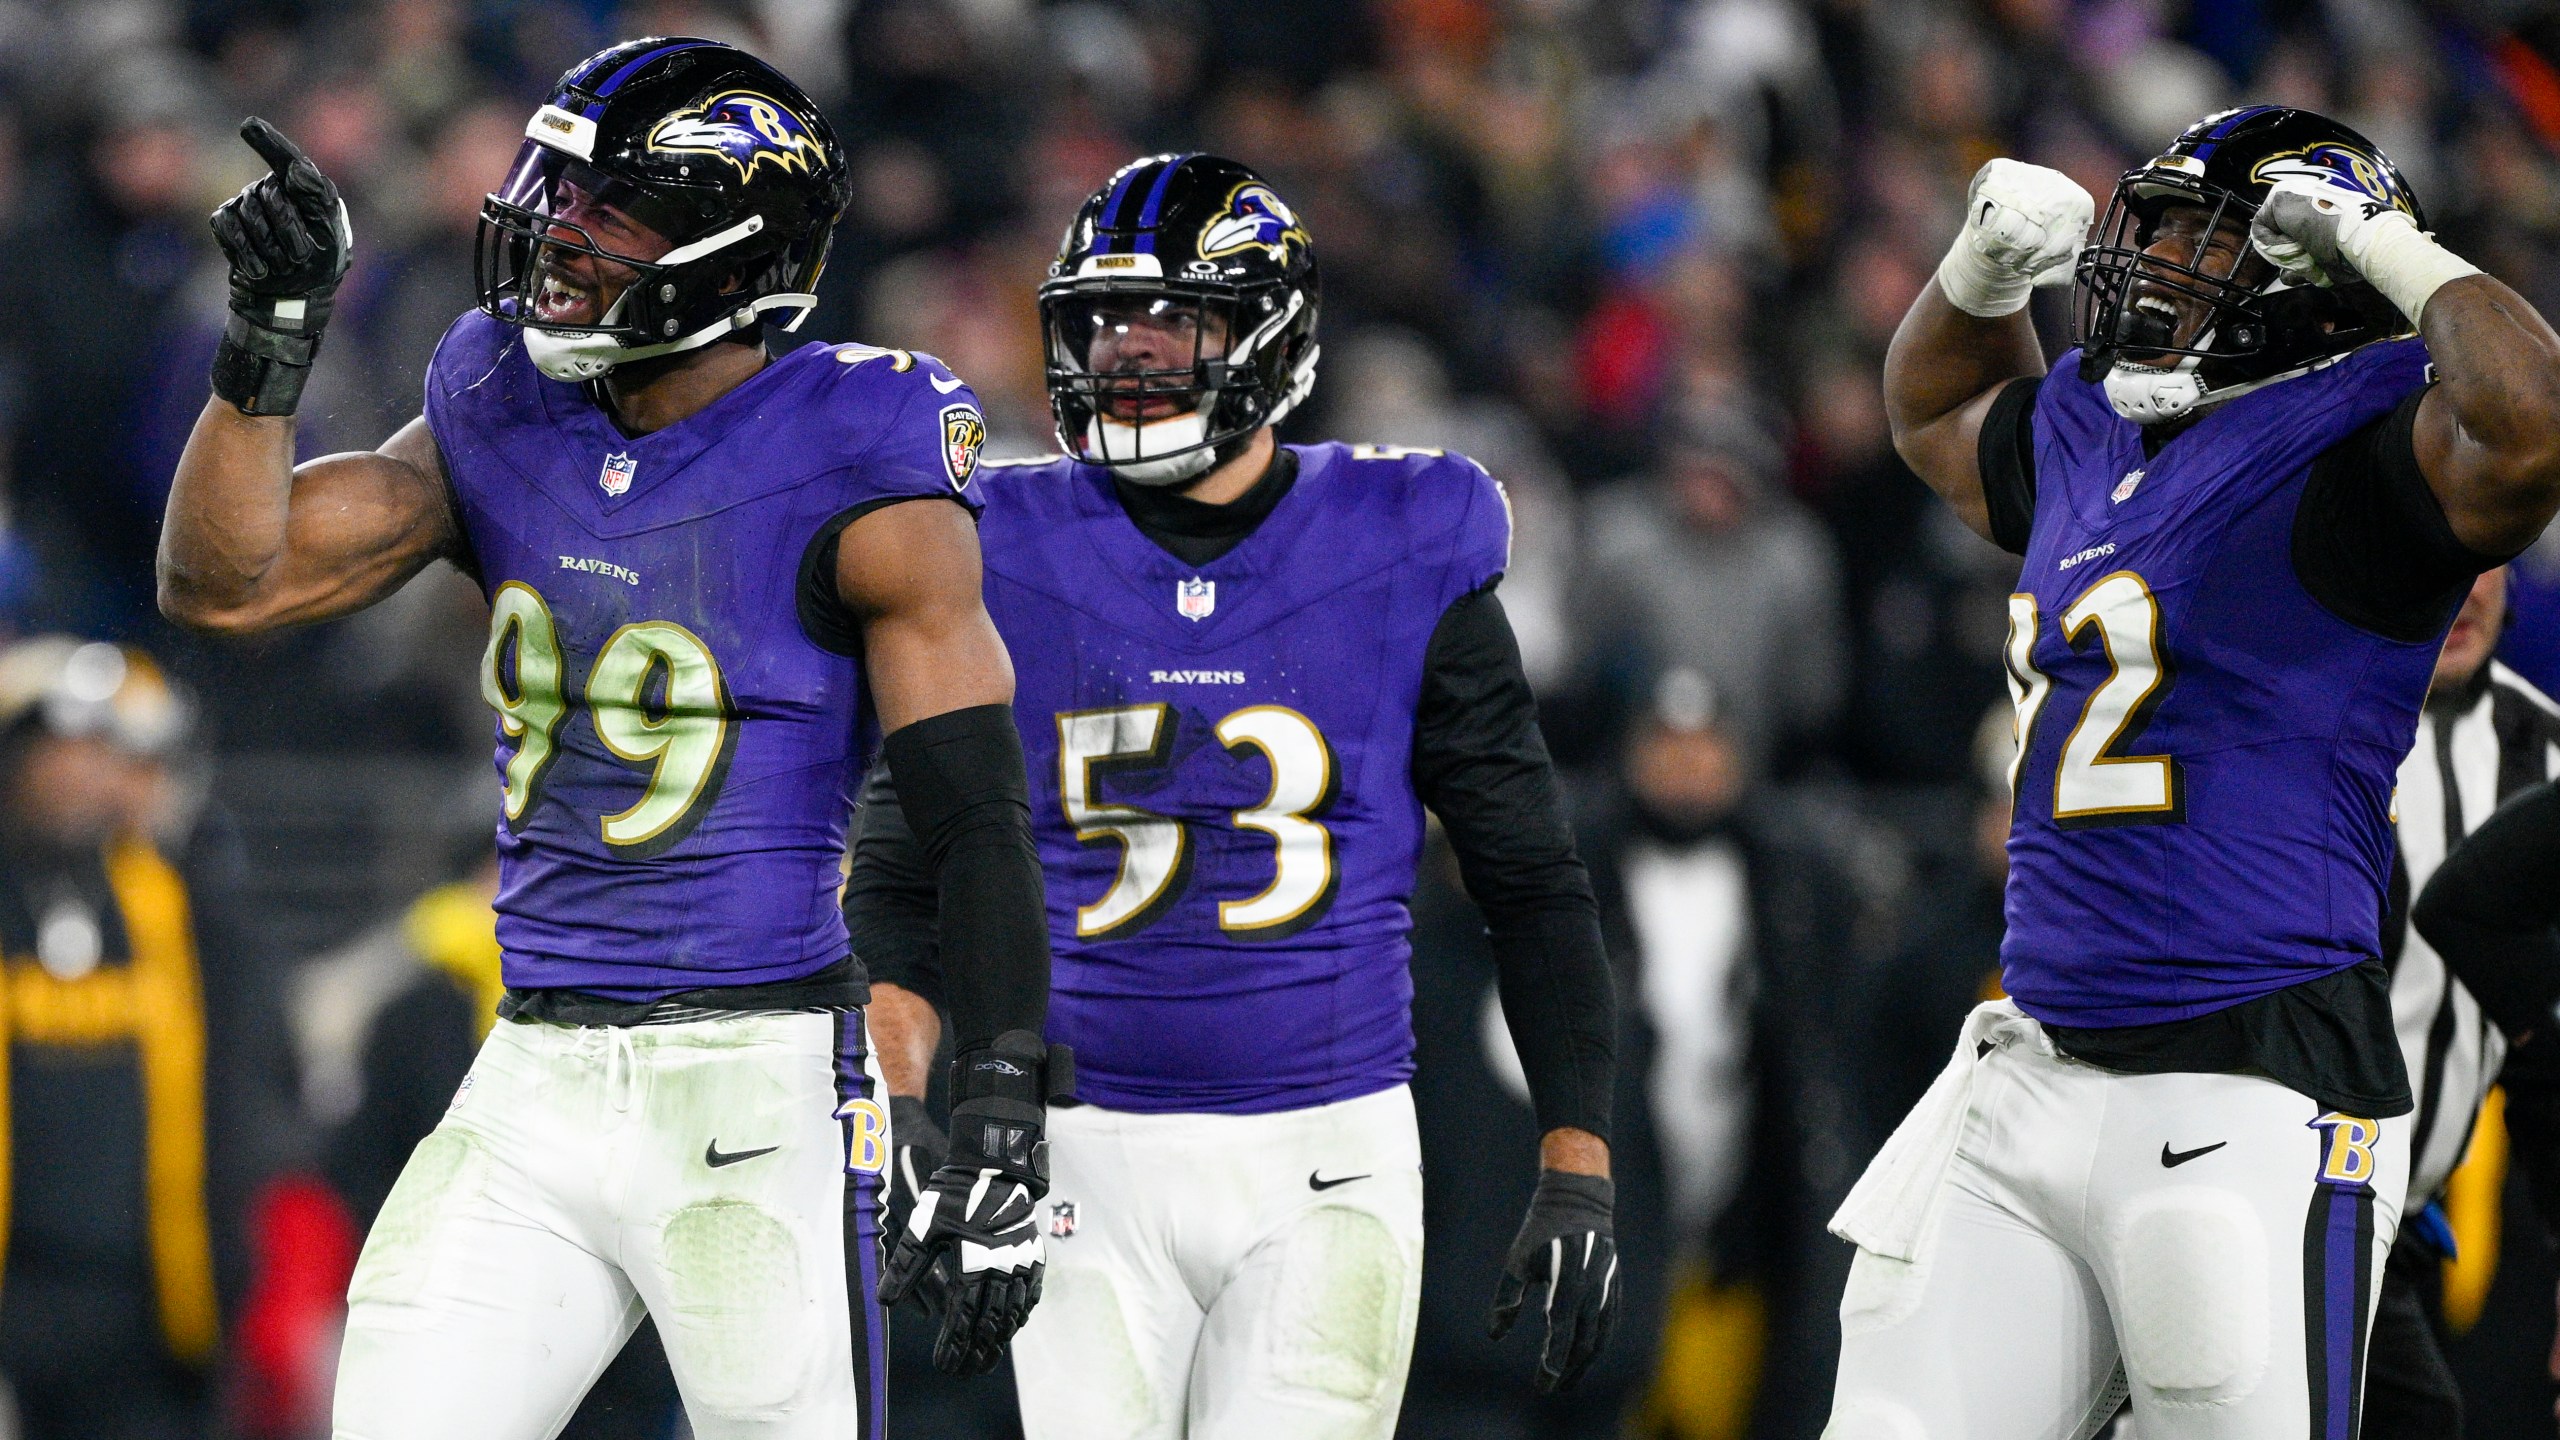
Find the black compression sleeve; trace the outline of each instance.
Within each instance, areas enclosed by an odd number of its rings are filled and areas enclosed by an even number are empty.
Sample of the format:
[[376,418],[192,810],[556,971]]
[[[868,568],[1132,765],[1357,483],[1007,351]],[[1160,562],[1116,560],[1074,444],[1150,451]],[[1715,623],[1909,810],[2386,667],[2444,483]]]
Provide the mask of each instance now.
[[1998,394],[1985,418],[1978,440],[1977,459],[1994,541],[2004,550],[2023,556],[2029,545],[2036,499],[2032,418],[2041,380],[2024,376],[2008,383]]
[[1616,1033],[1615,995],[1588,874],[1578,857],[1513,634],[1490,586],[1453,602],[1428,642],[1411,771],[1418,795],[1441,820],[1456,853],[1466,888],[1486,917],[1500,995],[1542,1131],[1568,1125],[1609,1137]]
[[2454,533],[2417,460],[2414,432],[2423,390],[2406,397],[2393,411],[2332,446],[2315,462],[2298,504],[2291,544],[2296,575],[2316,600],[2341,619],[2386,638],[2415,643],[2440,633],[2476,575],[2500,562],[2467,549]]
[[939,883],[938,928],[945,1005],[950,1013],[955,1051],[966,1052],[1012,1030],[1040,1034],[1045,1024],[1050,958],[1042,874],[1030,827],[1025,762],[1009,704],[955,710],[904,726],[888,736],[882,749],[905,816]]
[[886,764],[872,767],[856,815],[852,862],[844,893],[844,912],[854,951],[872,982],[898,985],[940,1008],[945,1002],[938,942],[939,889],[930,858],[907,822]]
[[2510,1037],[2555,1030],[2554,1005],[2560,998],[2560,874],[2560,785],[2545,783],[2515,796],[2456,847],[2434,874],[2413,907],[2413,923]]

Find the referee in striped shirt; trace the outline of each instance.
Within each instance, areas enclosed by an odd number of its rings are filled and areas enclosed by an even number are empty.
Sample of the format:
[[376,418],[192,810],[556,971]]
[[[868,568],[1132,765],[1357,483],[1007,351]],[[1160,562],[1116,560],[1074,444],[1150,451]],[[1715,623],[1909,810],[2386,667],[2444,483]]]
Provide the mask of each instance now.
[[2417,1105],[2412,1121],[2407,1217],[2386,1271],[2370,1345],[2364,1440],[2434,1440],[2462,1433],[2460,1394],[2438,1339],[2439,1263],[2450,1251],[2451,1232],[2433,1204],[2464,1153],[2481,1106],[2507,1058],[2507,1041],[2479,1003],[2409,920],[2410,901],[2463,838],[2515,793],[2560,774],[2560,706],[2490,655],[2507,624],[2506,571],[2502,566],[2479,576],[2445,642],[2410,753],[2399,768],[2396,798],[2398,852],[2383,936],[2396,1027]]

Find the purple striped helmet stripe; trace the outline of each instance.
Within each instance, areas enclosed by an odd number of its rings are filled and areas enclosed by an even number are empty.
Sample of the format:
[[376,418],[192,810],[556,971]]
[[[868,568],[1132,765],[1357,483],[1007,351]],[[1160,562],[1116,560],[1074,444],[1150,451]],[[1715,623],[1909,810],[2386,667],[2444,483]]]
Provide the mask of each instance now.
[[604,107],[603,100],[610,96],[638,70],[657,58],[691,49],[708,47],[716,43],[702,40],[684,40],[651,49],[633,58],[591,91],[598,98],[587,105],[583,113],[589,118],[599,117]]
[[1155,253],[1155,228],[1162,199],[1174,174],[1190,156],[1186,154],[1175,158],[1160,170],[1146,198],[1136,223],[1141,232],[1136,239],[1136,248],[1139,253]]
[[[1121,228],[1119,213],[1125,207],[1131,192],[1148,167],[1143,163],[1132,167],[1121,176],[1097,216],[1096,229],[1098,233]],[[1103,240],[1103,248],[1097,253],[1117,253],[1123,243],[1118,237]]]

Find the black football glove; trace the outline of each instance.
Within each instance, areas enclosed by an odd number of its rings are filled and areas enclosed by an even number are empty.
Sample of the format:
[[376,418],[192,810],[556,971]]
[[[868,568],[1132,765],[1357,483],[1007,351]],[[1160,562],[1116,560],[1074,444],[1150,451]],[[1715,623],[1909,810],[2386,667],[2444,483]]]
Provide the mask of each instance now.
[[[891,1154],[880,1243],[884,1268],[899,1239],[907,1233],[915,1209],[927,1183],[945,1163],[950,1144],[920,1097],[891,1096]],[[947,1256],[929,1269],[910,1291],[930,1316],[940,1316],[944,1308],[948,1278],[953,1268],[951,1257]]]
[[980,1375],[993,1368],[1039,1298],[1045,1260],[1035,1210],[1048,1185],[1044,1128],[1046,1100],[1071,1088],[1071,1060],[1062,1046],[1054,1050],[1028,1031],[1013,1031],[956,1059],[948,1158],[921,1187],[906,1225],[892,1246],[877,1299],[892,1308],[944,1263],[942,1317],[933,1357],[937,1368],[953,1375]]
[[1531,1287],[1543,1285],[1546,1335],[1534,1381],[1542,1394],[1572,1389],[1606,1343],[1618,1309],[1617,1254],[1613,1236],[1613,1183],[1606,1178],[1542,1169],[1524,1222],[1508,1253],[1490,1317],[1489,1334],[1497,1341],[1509,1332]]
[[210,375],[214,392],[250,415],[291,415],[296,408],[333,305],[335,291],[352,261],[352,230],[338,187],[289,139],[265,120],[253,117],[243,121],[239,134],[272,169],[213,212],[210,226],[229,264],[230,316]]

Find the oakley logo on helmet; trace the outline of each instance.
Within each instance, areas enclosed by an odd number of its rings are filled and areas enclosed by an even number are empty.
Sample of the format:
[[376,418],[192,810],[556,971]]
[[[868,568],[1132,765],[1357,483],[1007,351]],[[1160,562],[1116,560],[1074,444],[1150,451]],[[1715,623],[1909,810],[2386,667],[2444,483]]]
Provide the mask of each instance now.
[[775,169],[808,174],[828,163],[824,147],[797,115],[766,95],[734,89],[714,96],[698,106],[678,111],[659,122],[649,133],[648,144],[653,150],[716,155],[734,166],[741,181],[752,179],[758,168],[770,162]]
[[2287,178],[2302,178],[2351,187],[2416,219],[2416,208],[2399,182],[2374,161],[2373,157],[2336,142],[2324,142],[2269,156],[2251,168],[2250,179],[2268,185]]
[[1310,238],[1291,209],[1265,184],[1255,180],[1238,184],[1227,197],[1224,214],[1212,219],[1203,229],[1196,249],[1205,260],[1260,248],[1276,263],[1286,263],[1291,246],[1304,250]]

